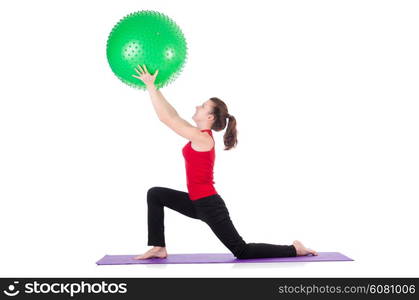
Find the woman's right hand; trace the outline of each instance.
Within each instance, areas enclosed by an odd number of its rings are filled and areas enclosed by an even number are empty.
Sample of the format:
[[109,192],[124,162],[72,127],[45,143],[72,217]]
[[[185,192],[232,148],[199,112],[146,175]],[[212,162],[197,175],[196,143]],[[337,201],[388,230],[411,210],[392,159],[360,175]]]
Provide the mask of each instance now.
[[[144,64],[142,68],[139,64],[135,70],[139,76],[133,75],[132,76],[139,79],[143,81],[147,88],[153,86],[156,78],[158,74],[158,70],[152,75],[149,73],[145,65]],[[138,71],[137,69],[138,67]]]

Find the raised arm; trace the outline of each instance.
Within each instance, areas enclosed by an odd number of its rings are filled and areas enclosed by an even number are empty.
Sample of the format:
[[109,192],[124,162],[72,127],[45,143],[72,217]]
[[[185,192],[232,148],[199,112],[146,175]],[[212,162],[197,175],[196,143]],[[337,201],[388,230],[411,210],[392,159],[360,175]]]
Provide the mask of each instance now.
[[154,108],[160,121],[162,122],[178,134],[189,140],[199,144],[207,144],[210,138],[207,134],[202,132],[196,127],[192,125],[180,117],[177,112],[164,97],[160,91],[155,87],[154,83],[158,73],[158,69],[154,75],[149,74],[145,65],[142,68],[139,64],[137,69],[135,70],[139,76],[133,75],[132,76],[141,80],[145,83],[151,99]]
[[156,88],[154,83],[156,78],[158,74],[158,69],[153,75],[149,74],[145,65],[144,64],[142,68],[139,64],[138,67],[138,71],[136,68],[135,70],[139,76],[131,75],[134,77],[139,79],[143,81],[149,93],[154,108],[159,119],[159,120],[163,121],[178,116],[177,112],[164,97],[160,91]]

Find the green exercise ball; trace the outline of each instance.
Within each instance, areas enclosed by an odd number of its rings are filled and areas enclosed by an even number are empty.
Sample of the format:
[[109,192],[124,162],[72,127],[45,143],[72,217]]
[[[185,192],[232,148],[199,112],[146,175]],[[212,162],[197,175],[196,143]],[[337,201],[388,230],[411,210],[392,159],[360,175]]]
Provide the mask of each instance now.
[[119,21],[113,28],[109,35],[107,42],[107,59],[110,66],[115,75],[123,82],[134,88],[145,89],[145,84],[139,79],[132,76],[133,75],[138,76],[134,69],[138,65],[144,65],[145,64],[150,74],[154,74],[157,69],[159,70],[155,83],[157,89],[165,86],[174,80],[180,73],[185,63],[187,56],[187,48],[186,41],[182,32],[176,23],[164,14],[154,11],[141,11],[129,14]]

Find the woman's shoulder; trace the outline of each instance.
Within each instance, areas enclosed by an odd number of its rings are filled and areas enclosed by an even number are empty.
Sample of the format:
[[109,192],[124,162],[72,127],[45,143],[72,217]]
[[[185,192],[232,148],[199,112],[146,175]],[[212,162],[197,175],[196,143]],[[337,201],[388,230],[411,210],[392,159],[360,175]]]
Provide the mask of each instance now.
[[204,132],[206,136],[203,140],[197,141],[191,141],[191,145],[194,150],[202,152],[207,151],[209,151],[214,147],[215,143],[212,137],[208,132],[208,131]]

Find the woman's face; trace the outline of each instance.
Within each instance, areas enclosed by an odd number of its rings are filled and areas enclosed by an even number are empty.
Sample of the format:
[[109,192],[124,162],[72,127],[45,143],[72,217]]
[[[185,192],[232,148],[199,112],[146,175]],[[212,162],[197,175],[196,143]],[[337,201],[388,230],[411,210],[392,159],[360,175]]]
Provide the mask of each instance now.
[[212,102],[211,100],[207,100],[200,105],[196,106],[196,110],[195,113],[192,118],[196,121],[200,121],[209,119],[208,118],[208,114],[209,116],[212,111]]

